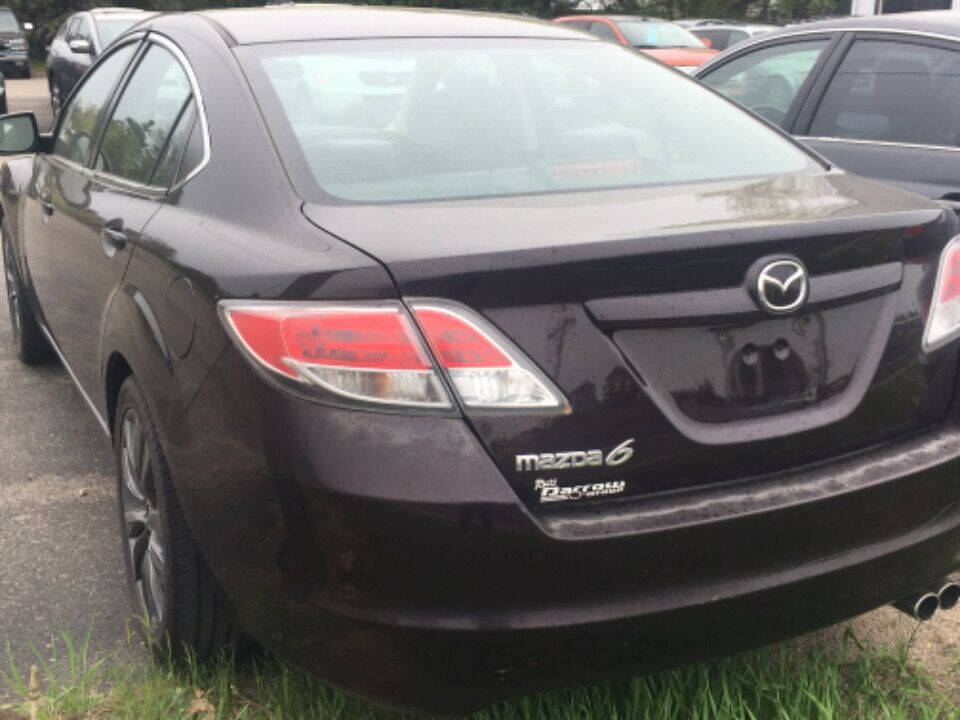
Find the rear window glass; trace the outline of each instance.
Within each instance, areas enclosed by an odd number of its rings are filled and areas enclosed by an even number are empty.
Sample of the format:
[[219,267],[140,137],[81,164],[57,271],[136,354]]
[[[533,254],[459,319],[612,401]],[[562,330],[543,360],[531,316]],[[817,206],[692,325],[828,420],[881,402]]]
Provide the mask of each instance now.
[[703,44],[694,34],[682,27],[671,23],[657,22],[620,21],[617,25],[632,46],[639,48],[703,48]]
[[98,18],[96,23],[102,46],[106,47],[124,32],[143,18]]
[[521,194],[712,180],[819,170],[807,154],[742,110],[660,64],[616,46],[587,41],[465,40],[430,41],[326,42],[241,47],[237,49],[287,163],[305,169],[314,187],[299,189],[308,197],[331,196],[349,201],[382,202]]

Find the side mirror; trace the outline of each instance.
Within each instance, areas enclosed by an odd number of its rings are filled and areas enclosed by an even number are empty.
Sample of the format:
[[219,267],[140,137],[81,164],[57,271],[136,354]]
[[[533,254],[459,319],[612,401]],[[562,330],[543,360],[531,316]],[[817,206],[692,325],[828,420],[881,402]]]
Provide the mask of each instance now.
[[33,24],[29,22],[25,22],[24,24],[23,22],[23,29],[26,31],[31,31],[35,28]]
[[76,38],[69,40],[68,44],[71,51],[78,54],[93,54],[93,48],[91,42],[87,39]]
[[35,151],[40,137],[35,114],[28,112],[0,116],[0,155],[9,155],[26,153]]

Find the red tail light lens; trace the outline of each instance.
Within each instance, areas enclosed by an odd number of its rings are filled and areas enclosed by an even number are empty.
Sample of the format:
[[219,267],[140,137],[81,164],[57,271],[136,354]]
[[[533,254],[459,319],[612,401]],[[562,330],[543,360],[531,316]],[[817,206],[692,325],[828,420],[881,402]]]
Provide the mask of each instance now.
[[438,361],[447,372],[464,405],[475,408],[506,409],[550,409],[565,410],[569,407],[559,390],[506,338],[481,317],[465,307],[451,303],[424,300],[411,302],[415,316]]
[[960,336],[960,235],[949,242],[941,255],[931,307],[923,338],[923,349],[928,351],[935,349]]
[[444,408],[452,405],[408,317],[399,304],[358,305],[334,305],[319,303],[223,302],[220,307],[225,323],[237,342],[260,367],[305,386],[316,386],[338,395],[360,401],[393,405]]

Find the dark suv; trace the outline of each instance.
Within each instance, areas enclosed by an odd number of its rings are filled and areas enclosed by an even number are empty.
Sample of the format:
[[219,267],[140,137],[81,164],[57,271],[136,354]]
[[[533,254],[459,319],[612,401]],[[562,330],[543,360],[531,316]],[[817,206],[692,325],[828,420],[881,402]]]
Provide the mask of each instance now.
[[96,8],[88,11],[78,12],[68,17],[61,26],[48,49],[47,64],[48,82],[52,106],[55,114],[59,113],[62,104],[80,78],[101,52],[130,27],[153,14],[133,8]]
[[0,6],[0,71],[7,75],[15,74],[24,78],[30,77],[30,67],[28,57],[28,47],[25,32],[33,29],[33,25],[29,23],[21,24],[10,8],[5,6]]

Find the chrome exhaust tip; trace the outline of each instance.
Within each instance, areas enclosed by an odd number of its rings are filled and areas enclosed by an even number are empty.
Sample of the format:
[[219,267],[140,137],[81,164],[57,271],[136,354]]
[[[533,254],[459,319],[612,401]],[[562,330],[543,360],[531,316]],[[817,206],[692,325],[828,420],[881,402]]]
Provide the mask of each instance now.
[[957,606],[960,601],[960,583],[952,579],[948,579],[943,582],[937,592],[939,603],[940,610],[950,610]]
[[938,594],[931,592],[923,592],[909,595],[893,603],[893,607],[903,612],[921,622],[930,620],[940,607],[940,599]]

